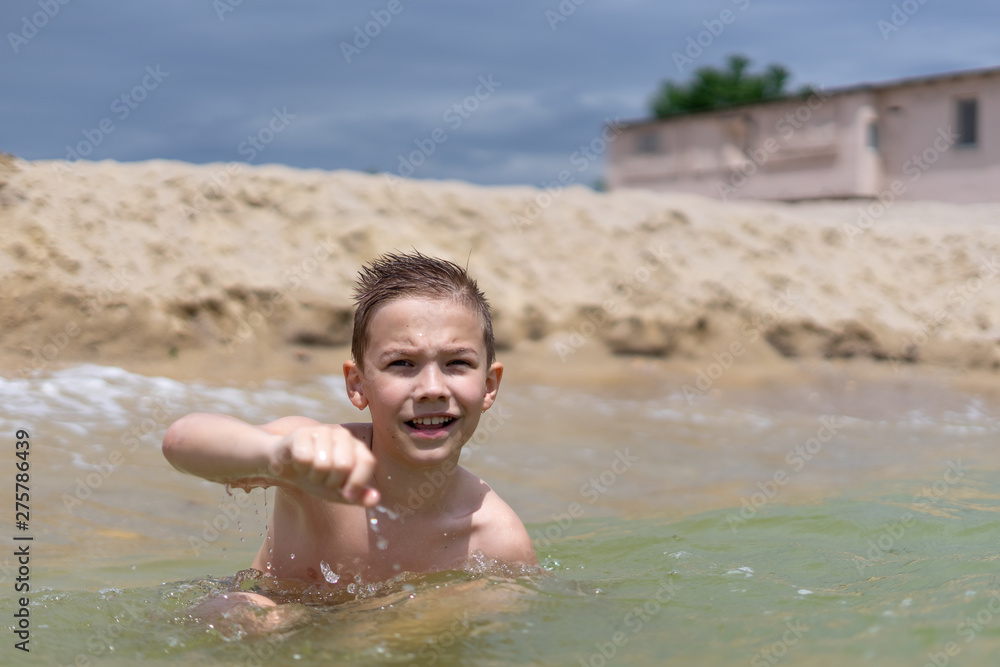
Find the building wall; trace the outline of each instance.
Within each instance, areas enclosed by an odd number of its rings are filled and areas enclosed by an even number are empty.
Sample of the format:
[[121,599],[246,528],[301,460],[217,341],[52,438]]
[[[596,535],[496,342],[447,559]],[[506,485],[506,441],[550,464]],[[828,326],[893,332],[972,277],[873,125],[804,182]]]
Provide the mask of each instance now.
[[[897,181],[906,188],[900,198],[965,202],[1000,202],[1000,73],[992,73],[931,81],[910,86],[891,87],[881,92],[878,107],[880,121],[885,178],[883,190]],[[956,113],[958,99],[976,98],[978,106],[978,142],[971,147],[952,144],[952,131],[957,130]]]
[[[823,197],[867,196],[876,193],[880,183],[878,159],[863,152],[864,131],[867,118],[874,114],[874,104],[867,93],[826,97],[818,93],[803,99],[774,102],[728,111],[699,114],[626,127],[611,149],[607,176],[610,187],[640,187],[664,191],[686,191],[724,199],[797,199]],[[644,144],[655,151],[641,152]]]
[[[610,148],[607,175],[610,187],[638,187],[656,190],[692,192],[723,199],[791,199],[873,197],[892,191],[895,198],[968,202],[1000,200],[1000,76],[998,70],[878,87],[857,88],[828,95],[817,93],[806,99],[787,100],[626,126]],[[956,100],[969,97],[978,99],[978,145],[969,148],[952,145],[950,129],[955,127]]]

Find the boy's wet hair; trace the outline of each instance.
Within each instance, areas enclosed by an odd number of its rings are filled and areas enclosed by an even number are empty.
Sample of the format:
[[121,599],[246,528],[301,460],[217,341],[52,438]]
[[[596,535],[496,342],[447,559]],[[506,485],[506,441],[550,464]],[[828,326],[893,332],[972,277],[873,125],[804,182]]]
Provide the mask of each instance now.
[[495,344],[490,306],[475,280],[470,277],[465,269],[452,262],[427,256],[415,251],[411,253],[384,253],[361,268],[353,294],[357,308],[354,317],[352,344],[352,357],[362,371],[371,320],[380,307],[398,299],[419,297],[441,299],[453,299],[477,313],[482,321],[488,368],[495,361]]

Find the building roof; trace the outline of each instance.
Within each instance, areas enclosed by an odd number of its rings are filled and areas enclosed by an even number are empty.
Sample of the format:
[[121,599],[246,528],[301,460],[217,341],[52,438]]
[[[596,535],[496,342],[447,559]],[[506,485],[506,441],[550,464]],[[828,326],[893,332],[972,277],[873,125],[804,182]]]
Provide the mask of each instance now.
[[[970,69],[931,75],[904,78],[877,83],[867,82],[828,90],[818,89],[823,96],[829,97],[862,92],[872,92],[896,88],[923,85],[968,78],[1000,76],[1000,67]],[[814,92],[791,94],[775,98],[722,108],[682,113],[666,118],[656,117],[622,121],[615,124],[621,128],[629,128],[668,122],[679,119],[714,114],[725,114],[734,110],[785,102],[792,100],[804,99]]]

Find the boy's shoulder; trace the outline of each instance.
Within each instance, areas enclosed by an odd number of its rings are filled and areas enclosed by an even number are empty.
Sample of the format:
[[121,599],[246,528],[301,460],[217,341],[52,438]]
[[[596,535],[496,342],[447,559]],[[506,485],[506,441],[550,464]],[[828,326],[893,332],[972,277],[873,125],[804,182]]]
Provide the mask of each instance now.
[[477,551],[499,560],[510,562],[520,562],[532,565],[537,562],[535,552],[529,535],[518,515],[486,482],[460,467],[460,469],[471,478],[471,482],[477,486],[476,492],[478,496],[477,507],[472,513],[472,521],[469,547],[470,553]]

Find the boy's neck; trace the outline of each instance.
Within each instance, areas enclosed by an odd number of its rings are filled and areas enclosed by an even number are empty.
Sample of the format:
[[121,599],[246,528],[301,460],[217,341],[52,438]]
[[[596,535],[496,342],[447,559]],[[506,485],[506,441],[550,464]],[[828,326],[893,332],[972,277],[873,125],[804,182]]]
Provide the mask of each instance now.
[[431,514],[449,511],[455,499],[460,469],[458,464],[459,454],[439,464],[425,467],[414,467],[384,455],[376,458],[375,484],[381,495],[380,504],[388,509],[397,511],[401,508],[417,514]]

